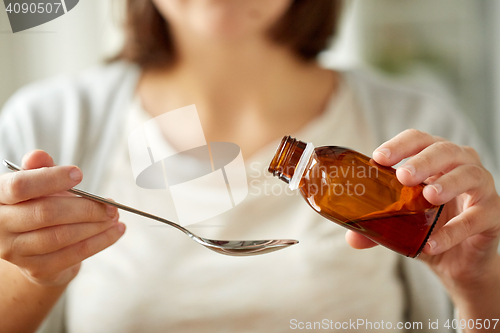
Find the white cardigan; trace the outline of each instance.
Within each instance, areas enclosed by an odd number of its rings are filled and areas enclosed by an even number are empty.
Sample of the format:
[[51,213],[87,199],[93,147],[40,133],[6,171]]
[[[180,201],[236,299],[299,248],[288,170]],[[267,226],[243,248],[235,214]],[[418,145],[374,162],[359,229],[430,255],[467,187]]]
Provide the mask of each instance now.
[[[63,165],[78,165],[87,176],[79,187],[92,192],[102,181],[106,166],[106,161],[124,127],[123,114],[127,111],[133,97],[140,72],[136,66],[121,62],[101,66],[76,76],[65,76],[30,85],[20,90],[6,103],[0,116],[0,157],[19,163],[25,153],[34,149],[43,149],[53,156],[55,163]],[[344,75],[354,91],[366,118],[372,126],[378,144],[389,139],[406,128],[416,128],[445,138],[460,144],[470,145],[477,149],[487,166],[493,167],[493,159],[487,154],[472,125],[439,99],[401,87],[397,87],[372,73],[350,72]],[[441,322],[453,317],[453,309],[444,290],[435,275],[420,261],[401,257],[400,272],[405,285],[408,304],[406,321],[422,321],[425,326],[429,319],[437,319]],[[64,332],[64,296],[40,328],[38,332]]]

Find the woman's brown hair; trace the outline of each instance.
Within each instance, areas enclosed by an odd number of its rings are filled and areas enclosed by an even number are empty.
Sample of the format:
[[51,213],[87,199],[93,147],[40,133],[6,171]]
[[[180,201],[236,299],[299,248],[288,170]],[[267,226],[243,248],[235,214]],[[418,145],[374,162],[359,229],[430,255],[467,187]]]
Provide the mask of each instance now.
[[[314,59],[319,53],[327,47],[331,37],[335,35],[341,9],[341,0],[294,0],[285,15],[270,31],[270,38],[277,42],[290,47],[297,55],[306,60]],[[168,23],[159,12],[150,0],[126,0],[126,17],[125,24],[126,34],[125,43],[121,51],[113,60],[124,60],[136,63],[144,68],[167,66],[175,62],[175,47],[169,32]]]

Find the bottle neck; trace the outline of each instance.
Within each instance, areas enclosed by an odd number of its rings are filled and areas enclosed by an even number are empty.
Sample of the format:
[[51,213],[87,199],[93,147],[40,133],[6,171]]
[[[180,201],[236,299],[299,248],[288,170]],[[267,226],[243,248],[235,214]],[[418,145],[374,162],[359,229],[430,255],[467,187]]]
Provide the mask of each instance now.
[[314,148],[312,144],[297,140],[286,135],[282,140],[269,167],[268,171],[280,179],[289,184],[290,189],[294,190],[298,188],[301,179],[304,173],[306,167],[314,151]]

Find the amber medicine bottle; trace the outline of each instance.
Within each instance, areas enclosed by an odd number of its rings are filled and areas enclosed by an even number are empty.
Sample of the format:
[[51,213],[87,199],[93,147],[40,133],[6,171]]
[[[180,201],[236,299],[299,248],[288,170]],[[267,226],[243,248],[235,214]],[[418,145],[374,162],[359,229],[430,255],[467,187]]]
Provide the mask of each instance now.
[[269,172],[289,184],[290,190],[298,189],[309,205],[322,216],[334,222],[363,235],[379,244],[408,257],[417,257],[426,243],[443,207],[430,204],[423,196],[422,192],[425,184],[409,187],[403,186],[396,178],[396,169],[379,165],[370,158],[356,151],[341,147],[333,146],[314,148],[312,144],[303,142],[286,135],[281,142],[269,167]]

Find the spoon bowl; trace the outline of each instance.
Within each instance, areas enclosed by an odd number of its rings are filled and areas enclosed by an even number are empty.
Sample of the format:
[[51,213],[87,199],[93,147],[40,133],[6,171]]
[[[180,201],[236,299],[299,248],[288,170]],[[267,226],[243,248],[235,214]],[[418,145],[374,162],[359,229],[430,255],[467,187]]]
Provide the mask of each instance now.
[[298,243],[296,240],[265,240],[243,241],[226,241],[206,239],[197,236],[193,236],[192,239],[213,251],[222,254],[232,256],[248,256],[273,252]]
[[[232,256],[251,256],[268,253],[280,250],[298,243],[298,240],[252,240],[248,241],[232,240],[215,240],[203,238],[196,235],[187,229],[171,221],[146,212],[141,211],[131,207],[118,203],[79,189],[73,188],[67,191],[81,197],[85,198],[108,205],[148,218],[158,221],[171,226],[181,231],[199,244],[217,253]],[[4,165],[12,171],[21,171],[21,168],[9,161],[3,160]]]

